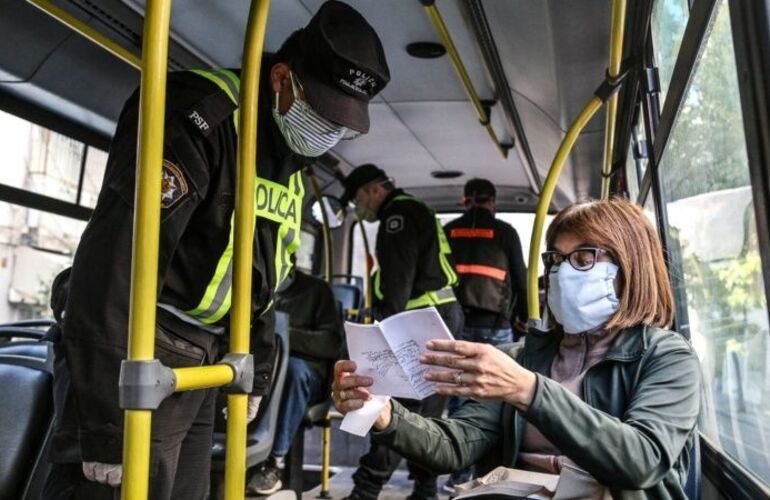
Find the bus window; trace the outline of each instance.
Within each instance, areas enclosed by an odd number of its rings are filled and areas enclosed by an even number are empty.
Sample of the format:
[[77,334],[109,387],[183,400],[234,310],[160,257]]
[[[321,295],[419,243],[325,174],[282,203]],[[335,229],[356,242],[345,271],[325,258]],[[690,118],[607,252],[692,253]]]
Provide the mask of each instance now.
[[312,233],[301,229],[300,234],[300,245],[296,252],[296,266],[307,273],[312,273],[315,244],[316,236]]
[[[352,249],[350,255],[351,261],[349,267],[351,275],[365,277],[366,273],[365,247],[362,239],[361,230],[359,226],[360,222],[355,222],[352,227]],[[376,235],[380,223],[376,221],[371,223],[367,222],[363,223],[366,232],[371,254],[374,259],[375,255]],[[364,280],[365,284],[366,287],[367,280]]]
[[[93,207],[100,190],[106,164],[107,154],[71,138],[4,112],[0,111],[0,151],[3,151],[4,165],[0,172],[0,184],[22,189],[75,204]],[[80,176],[84,167],[83,184],[79,194]]]
[[656,0],[652,14],[651,25],[652,39],[656,63],[658,67],[661,87],[661,102],[665,97],[673,72],[674,67],[689,16],[688,0]]
[[770,443],[765,436],[770,436],[770,347],[767,305],[761,266],[732,40],[728,2],[722,2],[717,18],[661,162],[662,183],[673,245],[677,247],[683,276],[691,339],[703,364],[708,400],[702,409],[705,424],[701,430],[750,471],[767,483],[770,477]]
[[0,204],[0,318],[5,322],[17,321],[52,316],[48,306],[51,284],[55,275],[71,264],[73,253],[86,226],[86,222],[19,206],[8,204]]

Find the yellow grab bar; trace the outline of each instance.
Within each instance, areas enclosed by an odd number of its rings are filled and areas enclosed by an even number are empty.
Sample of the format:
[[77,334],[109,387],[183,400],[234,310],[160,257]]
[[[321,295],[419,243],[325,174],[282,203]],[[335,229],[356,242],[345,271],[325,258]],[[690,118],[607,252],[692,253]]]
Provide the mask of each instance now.
[[[612,20],[608,72],[608,77],[613,80],[620,75],[623,51],[626,11],[626,0],[614,0],[612,7]],[[601,194],[602,199],[609,199],[610,187],[610,177],[614,155],[614,146],[618,98],[617,94],[613,94],[607,104],[604,144],[604,152],[602,173]]]
[[79,19],[54,4],[48,0],[27,0],[27,2],[36,7],[73,30],[119,58],[140,71],[142,67],[142,62],[141,58],[124,48]]
[[[244,45],[239,109],[238,160],[236,179],[236,206],[234,218],[234,242],[232,304],[230,315],[230,352],[249,354],[249,331],[251,320],[251,282],[255,224],[254,213],[254,196],[257,173],[257,125],[260,73],[266,28],[270,4],[270,0],[252,0]],[[246,426],[247,394],[229,394],[228,399],[228,411],[225,465],[225,500],[243,499],[245,490],[246,466]]]
[[458,51],[438,9],[432,1],[430,4],[424,5],[425,10],[433,23],[437,33],[448,53],[455,69],[470,100],[475,109],[481,123],[485,128],[490,138],[504,159],[508,157],[508,149],[502,146],[490,122],[490,117],[481,100],[472,82]]
[[563,167],[580,133],[591,119],[602,106],[602,100],[598,97],[594,96],[583,109],[570,127],[561,143],[548,172],[538,202],[530,244],[529,259],[527,275],[528,309],[530,326],[541,329],[540,320],[540,312],[538,292],[539,258],[539,249],[545,220],[557,182]]
[[[143,52],[140,95],[140,114],[138,136],[138,169],[136,187],[132,250],[132,261],[128,351],[128,361],[152,360],[154,355],[157,291],[161,188],[165,115],[165,102],[168,46],[171,0],[151,0],[147,2],[143,39]],[[145,500],[148,494],[150,447],[152,414],[150,410],[125,410],[123,463],[124,473],[121,495],[124,500]]]
[[174,374],[176,382],[175,387],[175,392],[193,390],[216,387],[227,385],[234,381],[235,371],[227,364],[216,365],[185,368],[175,368],[172,370]]

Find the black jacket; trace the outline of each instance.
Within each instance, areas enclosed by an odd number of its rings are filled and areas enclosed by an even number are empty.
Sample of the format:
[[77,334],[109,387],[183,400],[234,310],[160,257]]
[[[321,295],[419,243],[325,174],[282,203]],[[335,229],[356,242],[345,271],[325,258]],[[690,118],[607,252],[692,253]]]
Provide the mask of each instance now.
[[[64,348],[78,410],[80,447],[83,461],[112,462],[121,455],[123,411],[118,407],[118,379],[121,361],[127,354],[132,228],[137,140],[138,91],[125,103],[111,147],[100,197],[74,257],[63,334]],[[168,78],[158,279],[158,303],[184,312],[196,308],[228,243],[234,202],[237,137],[233,116],[235,105],[215,83],[190,72],[171,73]],[[276,281],[274,265],[278,224],[258,217],[254,245],[251,346],[255,357],[254,393],[265,394],[269,387],[273,356],[272,311],[268,311]],[[300,165],[287,149],[270,113],[271,97],[265,76],[262,86],[258,136],[258,176],[284,185]],[[199,347],[207,356],[203,362],[214,363],[218,340],[227,336],[228,314],[207,329],[193,327],[165,309],[158,308],[158,327],[164,338],[177,336]],[[218,328],[223,335],[211,335]]]
[[376,240],[376,253],[379,269],[379,276],[375,278],[375,293],[378,297],[374,307],[374,318],[382,319],[404,311],[409,300],[421,296],[426,292],[440,290],[448,284],[448,280],[442,270],[439,258],[439,245],[435,215],[425,204],[413,198],[393,200],[407,194],[396,188],[384,200],[377,214],[380,222]]
[[341,315],[330,285],[323,280],[296,270],[289,286],[284,290],[276,294],[275,309],[289,314],[289,336],[290,354],[305,360],[318,374],[326,382],[331,374],[330,367],[340,357],[342,346],[342,334]]
[[512,226],[496,218],[491,211],[481,207],[475,207],[466,211],[463,215],[444,226],[452,251],[459,280],[456,295],[466,314],[466,326],[493,328],[510,328],[515,319],[527,320],[526,284],[526,271],[519,236]]

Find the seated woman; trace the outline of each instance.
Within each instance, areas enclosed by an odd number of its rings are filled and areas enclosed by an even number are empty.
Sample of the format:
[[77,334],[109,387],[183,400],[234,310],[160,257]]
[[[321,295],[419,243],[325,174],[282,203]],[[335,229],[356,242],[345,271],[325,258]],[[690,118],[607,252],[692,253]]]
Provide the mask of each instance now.
[[[385,406],[373,428],[374,438],[406,457],[438,472],[449,472],[477,463],[558,474],[580,469],[593,485],[576,484],[584,493],[573,497],[686,498],[683,491],[699,408],[700,373],[698,360],[687,340],[666,328],[672,323],[673,297],[657,233],[639,207],[622,199],[574,204],[558,213],[546,233],[548,251],[544,253],[548,307],[555,323],[549,332],[529,331],[524,348],[515,358],[489,345],[455,341],[430,341],[422,362],[439,368],[426,371],[426,379],[436,381],[441,395],[473,397],[448,420],[428,419],[409,412],[394,401]],[[367,389],[372,379],[356,375],[353,361],[339,361],[335,367],[333,397],[336,408],[343,414],[361,407],[371,396]]]

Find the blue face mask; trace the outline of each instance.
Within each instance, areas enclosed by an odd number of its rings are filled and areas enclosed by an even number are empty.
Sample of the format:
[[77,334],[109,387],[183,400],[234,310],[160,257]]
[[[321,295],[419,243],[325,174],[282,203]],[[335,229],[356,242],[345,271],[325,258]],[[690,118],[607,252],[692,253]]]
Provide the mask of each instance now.
[[565,333],[575,334],[587,331],[600,326],[607,322],[617,310],[619,306],[619,300],[615,292],[614,282],[619,269],[617,265],[609,262],[597,262],[592,269],[585,271],[576,270],[568,262],[564,262],[549,273],[548,306],[557,322],[562,325]]

